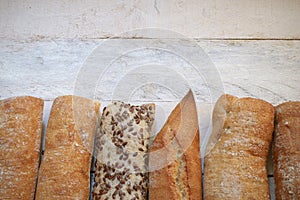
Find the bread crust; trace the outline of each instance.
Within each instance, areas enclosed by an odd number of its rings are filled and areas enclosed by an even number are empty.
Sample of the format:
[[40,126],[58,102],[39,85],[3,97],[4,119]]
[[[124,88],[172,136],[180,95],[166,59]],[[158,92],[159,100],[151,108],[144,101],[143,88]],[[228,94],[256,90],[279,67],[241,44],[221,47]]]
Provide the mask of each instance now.
[[28,96],[21,97],[15,97],[3,100],[0,101],[0,199],[33,199],[34,197],[39,162],[40,152],[40,148],[42,128],[42,123],[43,107],[44,103],[42,99]]
[[296,200],[300,199],[300,102],[287,102],[282,104],[281,104],[276,107],[276,113],[274,141],[273,151],[274,171],[275,186],[276,199],[283,200]]
[[149,169],[150,167],[149,198],[151,200],[164,199],[172,200],[185,199],[202,199],[202,177],[199,138],[199,131],[196,107],[193,95],[190,90],[182,100],[175,108],[170,115],[167,121],[151,145],[150,150]]
[[274,107],[270,104],[262,100],[251,98],[240,98],[230,95],[222,95],[216,103],[213,113],[213,131],[206,150],[204,168],[204,199],[210,200],[217,199],[270,199],[267,174],[266,168],[268,155],[272,138],[274,119]]
[[93,199],[127,199],[131,200],[146,199],[147,195],[148,171],[147,167],[148,147],[153,128],[155,109],[155,104],[148,104],[137,106],[135,106],[121,102],[115,102],[104,108],[100,123],[100,127],[95,140],[96,166],[95,179],[93,187]]
[[58,97],[54,100],[49,119],[46,134],[45,151],[40,168],[36,196],[36,200],[43,199],[88,199],[90,190],[90,170],[94,137],[99,111],[100,104],[89,99],[70,95]]

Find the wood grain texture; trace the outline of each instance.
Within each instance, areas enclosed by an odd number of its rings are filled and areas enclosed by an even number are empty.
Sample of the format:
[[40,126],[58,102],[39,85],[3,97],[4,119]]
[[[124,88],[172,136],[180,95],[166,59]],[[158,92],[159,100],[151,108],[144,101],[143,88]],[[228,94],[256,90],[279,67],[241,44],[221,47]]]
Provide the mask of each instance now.
[[[181,33],[187,37],[198,38],[299,38],[300,32],[300,26],[298,22],[300,17],[300,0],[267,0],[263,1],[255,0],[245,0],[241,1],[221,0],[210,1],[200,0],[153,0],[149,1],[133,0],[126,1],[110,0],[102,0],[100,1],[92,0],[84,2],[82,1],[55,0],[48,2],[33,0],[2,0],[0,3],[0,17],[1,21],[0,26],[0,37],[19,38],[105,38],[117,35],[130,30],[147,27],[155,27],[161,29],[166,29]],[[128,37],[147,37],[147,35],[141,34],[128,34]]]
[[[263,99],[276,105],[289,100],[297,101],[300,97],[300,92],[298,88],[300,68],[300,41],[248,41],[200,40],[194,45],[199,45],[209,57],[218,72],[215,76],[221,78],[224,92],[240,96],[248,96]],[[86,58],[91,54],[94,48],[105,40],[64,40],[22,41],[0,40],[0,99],[21,95],[32,95],[48,100],[52,100],[58,96],[74,93],[74,89],[78,75]],[[159,65],[169,66],[171,72],[184,81],[185,85],[182,94],[178,95],[168,87],[174,83],[174,76],[169,77],[157,76],[157,80],[151,84],[139,85],[131,93],[131,101],[178,101],[188,89],[187,84],[194,91],[196,102],[216,103],[211,101],[211,97],[209,92],[212,88],[205,83],[205,79],[192,73],[193,67],[178,56],[165,52],[149,50],[140,51],[138,50],[120,58],[110,58],[116,47],[107,48],[108,58],[115,61],[109,67],[111,74],[105,80],[99,75],[99,84],[92,85],[95,89],[94,97],[102,101],[110,101],[113,96],[111,92],[120,81],[121,77],[140,79],[148,74],[146,73],[131,71],[134,66],[140,67],[152,63]],[[162,83],[167,78],[167,89],[155,83]],[[115,75],[122,72],[122,76],[117,79]],[[160,43],[160,40],[152,40],[153,44]],[[187,75],[183,78],[177,75],[183,73]],[[204,73],[204,69],[200,67],[200,75]]]
[[42,127],[43,101],[44,100],[28,96],[16,97],[3,100],[0,101],[0,199],[34,199],[35,189],[38,172],[38,168],[39,162],[41,141]]

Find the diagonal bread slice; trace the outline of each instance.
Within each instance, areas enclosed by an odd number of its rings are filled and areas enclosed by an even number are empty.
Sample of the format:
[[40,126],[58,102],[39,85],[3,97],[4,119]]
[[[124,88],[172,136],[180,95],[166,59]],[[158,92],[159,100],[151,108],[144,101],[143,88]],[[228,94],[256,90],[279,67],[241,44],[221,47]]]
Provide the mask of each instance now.
[[155,111],[155,104],[148,104],[137,106],[135,106],[121,102],[115,102],[104,108],[100,122],[100,127],[97,133],[95,140],[96,168],[94,185],[93,186],[93,199],[127,199],[131,200],[146,199],[147,197],[148,170],[147,166],[148,150],[148,144],[152,133]]
[[230,95],[222,95],[216,103],[213,113],[213,129],[212,134],[208,143],[205,155],[204,168],[204,199],[211,200],[215,200],[222,199],[226,200],[237,199],[270,199],[267,174],[267,158],[269,151],[272,138],[274,119],[274,107],[269,103],[260,99],[250,98],[240,98]]
[[50,115],[46,133],[45,151],[40,168],[36,196],[36,200],[43,199],[61,199],[65,200],[70,199],[89,199],[90,185],[90,170],[94,139],[99,111],[100,104],[89,99],[70,95],[58,97],[54,100]]
[[43,107],[44,103],[42,99],[26,96],[21,97],[16,97],[5,99],[0,101],[0,199],[34,199],[35,188],[39,162],[41,137],[42,131],[42,123]]
[[149,200],[166,199],[171,200],[202,199],[202,175],[200,153],[198,120],[196,107],[193,95],[190,90],[187,94],[171,113],[167,121],[151,145],[150,149],[149,162],[150,177],[149,180]]

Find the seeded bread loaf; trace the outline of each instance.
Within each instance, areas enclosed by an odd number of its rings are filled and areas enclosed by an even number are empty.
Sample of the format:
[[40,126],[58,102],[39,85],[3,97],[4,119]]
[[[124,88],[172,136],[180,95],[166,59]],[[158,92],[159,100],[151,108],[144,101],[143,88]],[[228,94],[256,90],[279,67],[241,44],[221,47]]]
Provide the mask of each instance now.
[[39,162],[41,137],[42,129],[43,101],[44,100],[28,96],[23,97],[16,97],[3,100],[0,101],[0,199],[34,199],[35,189]]
[[95,142],[96,168],[93,190],[93,199],[119,199],[138,200],[146,199],[148,178],[147,173],[147,159],[149,138],[151,136],[154,117],[155,104],[150,104],[138,106],[134,106],[119,102],[115,102],[104,109],[101,118],[99,131],[97,133]]
[[216,104],[213,113],[213,131],[207,146],[204,167],[204,199],[208,200],[221,199],[225,200],[238,199],[270,199],[268,182],[266,166],[267,166],[267,158],[272,138],[274,124],[274,109],[272,105],[262,100],[251,98],[239,98],[229,95],[222,95]]
[[149,199],[152,200],[164,199],[171,200],[197,200],[202,199],[202,176],[200,155],[199,132],[198,121],[196,107],[192,92],[190,91],[176,107],[172,112],[161,130],[151,145],[150,149],[149,168],[150,172],[149,193]]
[[274,142],[273,150],[274,170],[275,187],[276,199],[281,200],[300,200],[300,102],[287,102],[282,104],[281,104],[276,107],[276,120]]
[[61,96],[54,100],[49,119],[46,133],[45,150],[40,169],[39,174],[36,196],[36,200],[61,199],[65,200],[68,199],[81,199],[79,200],[89,199],[90,185],[90,171],[94,137],[99,109],[99,103],[93,101],[82,97],[70,96]]

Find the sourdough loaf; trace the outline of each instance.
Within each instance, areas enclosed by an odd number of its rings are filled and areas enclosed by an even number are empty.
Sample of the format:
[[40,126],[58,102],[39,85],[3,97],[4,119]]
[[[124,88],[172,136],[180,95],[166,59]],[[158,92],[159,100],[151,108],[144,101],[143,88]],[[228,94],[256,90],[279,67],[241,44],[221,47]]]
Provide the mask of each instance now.
[[149,200],[156,200],[161,199],[176,200],[180,199],[183,200],[197,200],[202,199],[202,176],[200,156],[199,131],[197,113],[196,107],[193,95],[190,90],[187,94],[171,113],[167,121],[151,145],[150,150],[149,167],[150,171],[149,194]]
[[204,167],[204,200],[221,199],[270,199],[266,165],[270,146],[272,139],[274,116],[274,109],[272,105],[262,100],[251,98],[239,98],[229,95],[222,95],[216,103],[213,113],[213,131],[207,146]]
[[147,173],[147,165],[148,147],[149,139],[151,135],[154,118],[155,106],[154,104],[149,104],[138,106],[134,106],[120,102],[114,102],[114,103],[104,108],[101,119],[99,131],[97,133],[95,141],[96,169],[93,190],[93,199],[127,199],[131,200],[146,199],[148,178]]
[[276,195],[276,199],[281,200],[296,200],[300,199],[300,102],[288,102],[281,104],[276,107],[276,121],[274,139],[273,153],[274,167],[275,191]]
[[62,96],[56,98],[53,103],[46,133],[45,151],[40,168],[36,196],[36,200],[55,199],[72,200],[76,199],[80,200],[89,199],[90,185],[90,170],[95,131],[100,103],[81,97],[73,96]]
[[40,148],[42,129],[43,100],[28,96],[16,97],[3,100],[0,101],[0,199],[34,199],[34,197],[40,154]]

